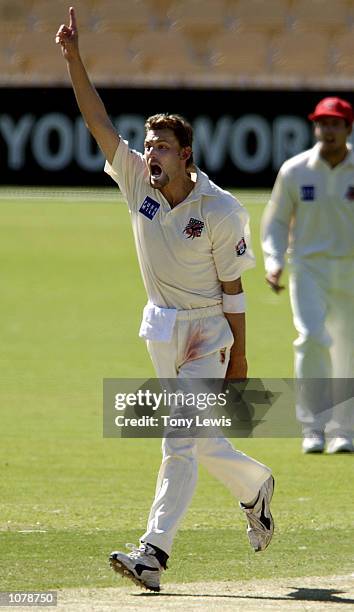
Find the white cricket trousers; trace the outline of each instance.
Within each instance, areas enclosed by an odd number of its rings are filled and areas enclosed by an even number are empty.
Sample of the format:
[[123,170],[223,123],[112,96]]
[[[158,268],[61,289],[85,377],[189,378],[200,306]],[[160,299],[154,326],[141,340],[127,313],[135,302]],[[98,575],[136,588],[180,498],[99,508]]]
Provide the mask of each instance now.
[[296,407],[297,418],[302,424],[304,433],[315,431],[324,431],[331,437],[343,434],[353,436],[354,424],[354,399],[351,397],[354,375],[354,258],[331,258],[314,257],[292,264],[290,279],[290,297],[295,327],[299,337],[294,341],[295,357],[295,376],[299,379],[322,379],[301,385],[302,391],[298,393]]
[[[157,546],[169,555],[177,529],[190,504],[197,482],[198,460],[204,465],[208,471],[225,485],[236,499],[248,503],[256,497],[261,486],[271,473],[269,468],[239,451],[235,450],[229,441],[223,437],[197,438],[182,438],[164,437],[162,441],[162,461],[157,480],[155,496],[148,519],[147,529],[140,540]],[[169,343],[147,341],[148,350],[159,379],[177,378],[184,379],[224,379],[229,359],[230,349],[233,343],[233,335],[221,308],[221,306],[179,311],[172,339]]]

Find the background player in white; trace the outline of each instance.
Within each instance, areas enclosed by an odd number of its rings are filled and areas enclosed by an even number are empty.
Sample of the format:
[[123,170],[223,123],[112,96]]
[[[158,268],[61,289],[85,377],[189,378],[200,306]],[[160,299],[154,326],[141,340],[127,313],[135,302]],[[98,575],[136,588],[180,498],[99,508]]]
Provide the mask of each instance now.
[[295,376],[300,379],[314,379],[300,385],[297,400],[297,416],[303,426],[303,449],[304,453],[323,452],[325,445],[325,432],[328,438],[327,452],[353,452],[354,402],[352,384],[354,376],[354,154],[347,140],[352,131],[353,111],[349,102],[336,97],[329,97],[321,100],[308,118],[314,122],[314,134],[317,142],[314,147],[286,161],[280,170],[263,218],[262,236],[267,282],[276,293],[285,288],[280,284],[286,249],[288,249],[290,266],[290,295],[295,327],[299,335],[295,342]]
[[[254,266],[254,259],[248,244],[248,214],[235,198],[209,181],[208,177],[197,169],[192,174],[192,128],[185,119],[175,115],[156,115],[147,120],[144,156],[128,148],[128,144],[119,136],[110,121],[102,102],[90,82],[80,57],[75,12],[70,8],[70,26],[61,25],[55,40],[61,45],[79,106],[87,125],[107,159],[105,169],[119,185],[129,207],[139,262],[149,301],[145,309],[140,333],[147,341],[148,349],[158,376],[162,378],[183,380],[186,385],[191,379],[246,378],[244,297],[240,277],[242,271]],[[163,440],[163,457],[146,531],[137,547],[129,554],[114,551],[110,558],[112,568],[144,587],[157,592],[160,588],[160,577],[170,553],[174,536],[191,500],[197,479],[197,460],[201,461],[213,475],[220,479],[241,503],[247,518],[249,540],[255,551],[264,550],[270,542],[273,532],[273,522],[269,506],[272,497],[274,481],[269,468],[234,449],[224,437],[204,438],[188,438],[168,437]]]

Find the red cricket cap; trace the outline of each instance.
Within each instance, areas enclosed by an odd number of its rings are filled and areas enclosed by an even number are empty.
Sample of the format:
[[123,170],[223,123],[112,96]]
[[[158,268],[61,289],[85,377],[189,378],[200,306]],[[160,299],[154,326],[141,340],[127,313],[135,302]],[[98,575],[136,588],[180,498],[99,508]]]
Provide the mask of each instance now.
[[340,98],[336,97],[328,97],[323,99],[319,102],[315,108],[314,112],[307,116],[310,120],[315,121],[321,117],[330,116],[338,117],[343,119],[352,125],[354,118],[353,113],[353,109],[350,103]]

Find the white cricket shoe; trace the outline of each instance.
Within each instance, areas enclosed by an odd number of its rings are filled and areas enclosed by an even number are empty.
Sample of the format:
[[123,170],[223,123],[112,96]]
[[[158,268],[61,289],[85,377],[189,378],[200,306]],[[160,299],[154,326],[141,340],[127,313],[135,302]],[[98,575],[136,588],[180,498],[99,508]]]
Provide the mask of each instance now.
[[325,440],[323,432],[310,432],[305,434],[303,440],[302,445],[302,449],[303,453],[307,454],[314,453],[323,453],[325,446]]
[[273,495],[274,487],[274,480],[273,476],[270,476],[261,487],[257,500],[253,507],[248,507],[241,503],[240,504],[241,509],[246,513],[247,523],[248,521],[247,533],[249,541],[252,547],[256,552],[265,550],[270,543],[274,532],[274,523],[270,508],[270,503]]
[[343,435],[341,436],[335,437],[330,440],[327,447],[327,454],[344,453],[350,453],[354,452],[354,446],[351,437]]
[[112,569],[123,577],[127,577],[140,587],[156,592],[160,592],[160,579],[163,569],[160,563],[156,557],[156,552],[152,547],[145,543],[141,543],[139,547],[129,543],[125,546],[132,551],[128,554],[117,551],[112,552],[109,559]]

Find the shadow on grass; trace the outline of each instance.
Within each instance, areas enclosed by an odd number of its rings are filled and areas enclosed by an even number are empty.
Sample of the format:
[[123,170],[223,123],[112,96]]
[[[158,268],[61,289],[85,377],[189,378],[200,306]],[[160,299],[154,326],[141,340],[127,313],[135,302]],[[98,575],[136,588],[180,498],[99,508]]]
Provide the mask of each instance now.
[[240,595],[201,593],[166,593],[162,592],[158,593],[148,593],[134,594],[135,597],[200,597],[241,599],[282,601],[289,601],[294,600],[303,601],[326,602],[349,604],[354,604],[354,599],[338,597],[336,596],[346,592],[342,591],[329,589],[307,588],[296,588],[296,590],[289,592],[287,596],[274,596]]

